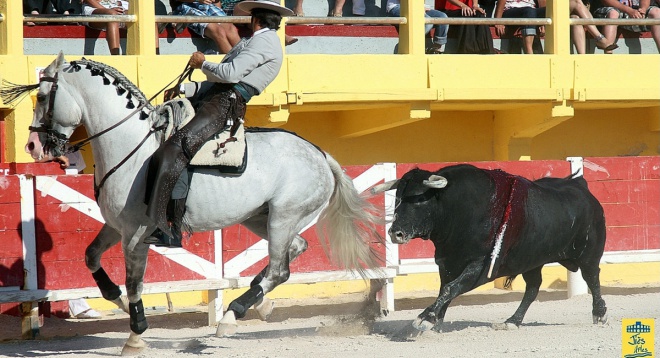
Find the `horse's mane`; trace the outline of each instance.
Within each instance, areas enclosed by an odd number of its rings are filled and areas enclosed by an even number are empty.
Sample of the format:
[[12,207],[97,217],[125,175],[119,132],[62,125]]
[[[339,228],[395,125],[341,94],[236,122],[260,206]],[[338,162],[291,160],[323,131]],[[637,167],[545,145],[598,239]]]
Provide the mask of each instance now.
[[[90,70],[92,76],[101,76],[105,85],[113,84],[117,90],[117,94],[121,95],[127,92],[126,97],[129,101],[127,108],[134,108],[134,106],[131,99],[134,97],[141,105],[146,103],[146,108],[153,110],[153,107],[143,92],[134,84],[120,72],[112,66],[102,63],[84,58],[71,62],[65,70],[80,70],[82,64],[86,69]],[[115,79],[112,82],[105,76],[108,75]]]
[[[146,103],[146,108],[150,110],[154,109],[145,95],[140,89],[115,68],[106,64],[83,58],[82,59],[70,62],[64,71],[79,71],[83,66],[90,71],[92,76],[101,76],[105,85],[111,84],[115,86],[118,95],[122,95],[126,92],[127,108],[135,108],[131,98],[135,98],[141,105]],[[0,96],[5,104],[10,104],[21,98],[33,90],[38,88],[40,84],[21,85],[15,84],[3,79],[0,91]],[[111,76],[115,80],[111,82],[105,75]],[[143,114],[142,118],[146,117]]]

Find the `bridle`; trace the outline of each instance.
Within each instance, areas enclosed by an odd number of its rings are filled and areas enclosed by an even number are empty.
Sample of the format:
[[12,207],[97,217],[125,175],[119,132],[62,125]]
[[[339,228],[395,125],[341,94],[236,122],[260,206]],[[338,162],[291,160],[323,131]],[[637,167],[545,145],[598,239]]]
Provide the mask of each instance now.
[[[68,148],[64,148],[69,141],[67,136],[53,129],[52,128],[52,121],[55,96],[58,89],[58,80],[59,71],[53,77],[45,76],[40,79],[40,82],[48,82],[52,83],[49,95],[49,105],[43,120],[44,125],[40,127],[29,126],[29,130],[35,132],[45,133],[47,138],[44,142],[44,148],[48,148],[48,143],[54,143],[63,155],[72,153],[78,151],[85,145],[104,134],[116,128],[122,124],[149,105],[155,98],[176,81],[177,88],[186,77],[191,81],[191,76],[194,69],[187,64],[183,72],[171,81],[146,101],[137,107],[121,120],[107,128],[93,135],[78,141]],[[152,126],[149,131],[145,136],[129,154],[103,176],[97,185],[95,180],[94,191],[95,197],[98,201],[100,190],[109,177],[115,172],[134,155],[152,134],[166,129],[168,123],[164,123],[158,126]]]
[[54,102],[58,86],[58,78],[59,72],[56,72],[54,76],[52,77],[45,76],[40,79],[40,82],[52,82],[51,89],[49,93],[49,105],[45,115],[43,118],[44,125],[41,127],[28,126],[30,131],[41,133],[45,133],[46,139],[44,142],[45,149],[48,149],[49,142],[55,145],[55,149],[65,154],[64,148],[68,140],[67,136],[53,129],[52,128],[52,122]]

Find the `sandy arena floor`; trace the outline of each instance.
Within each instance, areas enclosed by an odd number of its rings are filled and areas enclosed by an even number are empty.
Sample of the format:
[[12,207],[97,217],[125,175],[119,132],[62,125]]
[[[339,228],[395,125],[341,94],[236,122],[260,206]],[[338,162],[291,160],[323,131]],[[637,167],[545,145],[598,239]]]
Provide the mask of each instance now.
[[[240,322],[237,334],[230,338],[215,338],[215,327],[206,326],[206,314],[200,306],[183,313],[163,314],[164,309],[154,310],[147,316],[150,326],[143,336],[150,346],[142,356],[159,358],[212,356],[233,357],[358,358],[379,357],[558,357],[621,357],[621,318],[656,318],[656,328],[660,325],[660,287],[631,288],[605,287],[604,298],[608,307],[609,325],[597,326],[592,324],[590,294],[566,299],[566,291],[542,291],[530,308],[521,327],[511,331],[496,331],[491,328],[491,323],[502,322],[514,313],[522,296],[522,292],[493,291],[466,294],[456,299],[448,309],[443,333],[429,332],[418,334],[411,326],[411,321],[434,300],[432,292],[396,300],[397,311],[369,323],[357,318],[363,307],[360,295],[346,295],[336,299],[279,300],[269,322],[261,322],[253,312]],[[128,315],[104,312],[104,317],[97,320],[47,319],[39,339],[30,341],[16,340],[20,335],[20,321],[17,317],[0,316],[0,357],[36,357],[49,356],[82,358],[118,356],[128,335]],[[660,349],[660,335],[655,330],[656,351]]]

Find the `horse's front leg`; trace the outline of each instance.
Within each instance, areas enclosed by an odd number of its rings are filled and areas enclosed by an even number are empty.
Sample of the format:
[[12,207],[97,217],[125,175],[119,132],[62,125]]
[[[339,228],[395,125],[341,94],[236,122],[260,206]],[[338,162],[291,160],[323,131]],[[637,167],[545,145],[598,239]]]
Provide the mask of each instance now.
[[88,268],[92,273],[92,275],[104,298],[116,304],[119,308],[128,313],[129,310],[127,297],[122,295],[121,289],[111,280],[101,265],[101,258],[104,252],[105,252],[121,240],[121,236],[116,230],[105,224],[101,229],[93,241],[88,246],[85,253],[85,261]]
[[123,246],[126,270],[126,287],[128,296],[131,333],[122,351],[122,355],[136,355],[142,352],[146,348],[146,344],[141,338],[142,333],[148,328],[148,326],[141,297],[141,293],[143,288],[143,279],[146,269],[147,255],[149,246],[140,241],[135,247],[131,247],[128,242],[124,239]]

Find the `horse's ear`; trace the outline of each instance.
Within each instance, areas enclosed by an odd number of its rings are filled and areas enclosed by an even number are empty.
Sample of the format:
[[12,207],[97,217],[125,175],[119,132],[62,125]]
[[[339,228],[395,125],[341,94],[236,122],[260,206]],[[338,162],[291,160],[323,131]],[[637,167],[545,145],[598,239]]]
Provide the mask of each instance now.
[[58,55],[58,56],[55,61],[56,63],[56,68],[60,68],[66,61],[64,57],[63,51],[60,51]]
[[54,76],[58,69],[62,67],[62,66],[66,61],[64,57],[64,55],[62,51],[60,51],[56,59],[48,66],[44,72],[45,76]]

